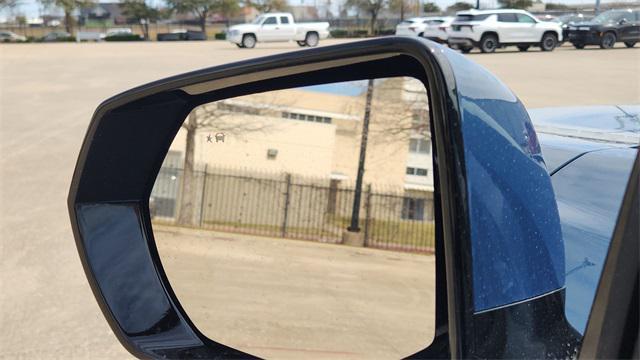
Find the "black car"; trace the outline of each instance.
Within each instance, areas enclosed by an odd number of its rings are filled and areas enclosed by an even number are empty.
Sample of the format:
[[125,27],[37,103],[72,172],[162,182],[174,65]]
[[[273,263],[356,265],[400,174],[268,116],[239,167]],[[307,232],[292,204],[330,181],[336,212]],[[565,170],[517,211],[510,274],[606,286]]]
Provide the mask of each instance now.
[[581,49],[588,45],[598,45],[604,49],[613,48],[616,42],[623,42],[629,48],[633,47],[640,39],[640,9],[629,9],[625,10],[613,10],[607,11],[593,18],[591,21],[574,24],[568,27],[567,36],[567,40],[573,44],[577,49]]
[[204,32],[188,30],[184,30],[180,29],[181,30],[175,30],[169,33],[161,33],[157,34],[157,41],[181,41],[206,40],[206,35]]
[[[565,42],[568,38],[568,28],[573,25],[583,22],[591,20],[593,17],[582,13],[570,13],[568,14],[562,15],[554,19],[548,21],[556,22],[562,25],[563,32],[563,39]],[[547,20],[541,19],[543,22]]]

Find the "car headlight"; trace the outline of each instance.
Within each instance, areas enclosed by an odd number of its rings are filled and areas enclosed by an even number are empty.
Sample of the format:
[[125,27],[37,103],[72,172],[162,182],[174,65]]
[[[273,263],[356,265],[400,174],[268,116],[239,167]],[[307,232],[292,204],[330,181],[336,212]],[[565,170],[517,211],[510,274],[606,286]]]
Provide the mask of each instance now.
[[576,30],[577,28],[573,26],[568,27],[569,30]]
[[590,30],[590,27],[578,27],[578,30],[582,30],[586,31]]
[[235,36],[239,34],[239,30],[230,30],[229,33],[230,36]]

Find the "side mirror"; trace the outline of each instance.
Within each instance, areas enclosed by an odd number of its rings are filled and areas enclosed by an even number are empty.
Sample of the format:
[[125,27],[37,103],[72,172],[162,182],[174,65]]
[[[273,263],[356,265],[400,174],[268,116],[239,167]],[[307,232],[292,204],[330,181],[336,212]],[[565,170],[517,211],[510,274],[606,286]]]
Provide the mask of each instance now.
[[619,20],[618,24],[621,25],[627,24],[628,22],[626,18],[622,18],[624,19]]
[[[563,315],[564,253],[556,201],[533,126],[522,104],[506,86],[483,68],[446,47],[420,39],[390,37],[276,55],[200,70],[151,83],[112,97],[96,108],[78,159],[68,199],[70,217],[79,254],[96,299],[118,339],[133,354],[140,357],[246,358],[252,355],[206,338],[194,325],[173,290],[158,255],[151,221],[152,205],[149,200],[155,180],[172,141],[193,109],[205,103],[274,90],[359,80],[406,76],[421,81],[428,93],[431,136],[434,147],[435,261],[435,337],[432,345],[412,355],[416,358],[437,357],[566,357],[572,354],[576,340]],[[489,341],[488,336],[500,337],[500,343]],[[554,336],[548,336],[548,328],[554,328]],[[272,151],[267,156],[281,156]]]

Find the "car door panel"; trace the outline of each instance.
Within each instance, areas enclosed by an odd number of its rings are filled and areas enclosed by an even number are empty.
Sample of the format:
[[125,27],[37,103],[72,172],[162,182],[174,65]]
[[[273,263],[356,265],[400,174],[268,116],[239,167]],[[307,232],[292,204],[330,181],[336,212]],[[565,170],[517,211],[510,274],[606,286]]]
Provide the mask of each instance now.
[[270,16],[265,18],[264,22],[262,24],[259,32],[258,39],[260,41],[268,42],[273,41],[278,41],[279,31],[280,30],[277,17],[275,16]]

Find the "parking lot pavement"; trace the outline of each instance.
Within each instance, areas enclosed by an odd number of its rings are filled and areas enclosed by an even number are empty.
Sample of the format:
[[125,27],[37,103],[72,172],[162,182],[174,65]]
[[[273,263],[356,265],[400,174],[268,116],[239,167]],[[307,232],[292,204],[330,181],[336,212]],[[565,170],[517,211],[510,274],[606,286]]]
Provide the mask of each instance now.
[[[151,43],[112,43],[0,44],[0,245],[2,260],[0,264],[0,322],[3,328],[0,334],[0,357],[59,358],[122,358],[127,356],[110,331],[99,310],[83,274],[70,229],[66,205],[66,196],[78,152],[93,110],[101,101],[118,92],[163,77],[227,62],[298,49],[295,44],[258,44],[256,49],[239,49],[227,42],[201,42]],[[640,49],[588,50],[579,51],[564,47],[551,53],[533,51],[525,53],[471,54],[470,58],[482,64],[495,73],[529,106],[640,103],[639,74],[640,70]],[[325,45],[347,41],[330,40],[320,43]]]
[[435,260],[433,255],[411,254],[302,241],[195,230],[157,225],[154,229],[159,253],[172,286],[190,318],[203,333],[213,339],[264,358],[300,358],[391,359],[403,358],[425,348],[433,339],[435,320]]

